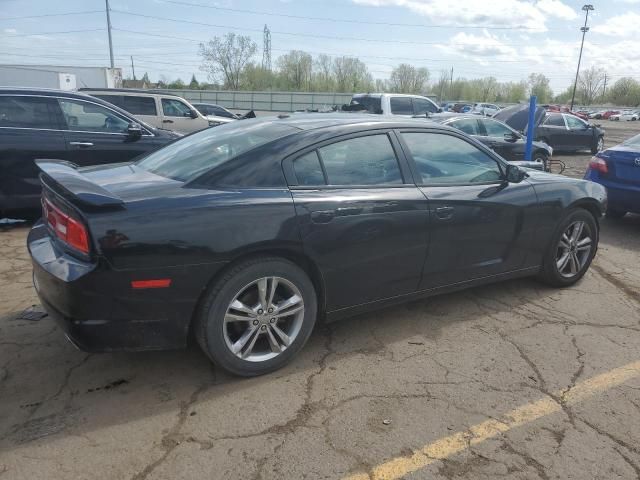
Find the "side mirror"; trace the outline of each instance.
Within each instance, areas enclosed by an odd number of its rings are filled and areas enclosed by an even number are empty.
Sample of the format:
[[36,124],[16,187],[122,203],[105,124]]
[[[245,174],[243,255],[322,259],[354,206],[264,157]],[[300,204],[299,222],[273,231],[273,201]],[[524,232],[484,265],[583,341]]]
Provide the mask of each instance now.
[[189,113],[185,113],[184,115],[185,117],[189,117],[193,119],[197,118],[198,117],[198,113],[194,110],[190,110]]
[[515,133],[511,132],[504,134],[504,139],[508,142],[513,143],[520,139],[520,136]]
[[129,124],[126,132],[130,138],[138,138],[143,135],[142,134],[142,128],[140,124],[133,122]]
[[521,183],[527,176],[526,172],[515,165],[509,164],[506,170],[506,181],[510,183]]
[[442,113],[443,111],[443,110],[440,106],[437,110],[437,113]]

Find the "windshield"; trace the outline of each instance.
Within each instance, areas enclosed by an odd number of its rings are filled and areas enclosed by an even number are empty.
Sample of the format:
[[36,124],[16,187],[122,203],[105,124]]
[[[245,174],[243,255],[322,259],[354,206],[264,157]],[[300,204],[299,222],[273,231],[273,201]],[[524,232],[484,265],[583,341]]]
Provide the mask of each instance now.
[[246,120],[206,129],[188,136],[150,154],[139,161],[137,166],[152,173],[165,177],[185,182],[189,181],[245,152],[299,130],[295,128],[284,124],[276,124],[272,122],[254,122]]
[[640,134],[639,134],[623,142],[623,145],[627,146],[636,147],[640,148]]

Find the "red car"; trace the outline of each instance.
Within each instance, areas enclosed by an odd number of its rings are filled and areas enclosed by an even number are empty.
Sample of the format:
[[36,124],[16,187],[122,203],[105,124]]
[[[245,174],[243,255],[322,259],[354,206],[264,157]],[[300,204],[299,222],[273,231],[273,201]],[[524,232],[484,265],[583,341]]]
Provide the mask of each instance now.
[[603,113],[602,114],[602,119],[609,119],[610,116],[613,115],[621,113],[619,112],[621,111],[613,110],[609,110]]

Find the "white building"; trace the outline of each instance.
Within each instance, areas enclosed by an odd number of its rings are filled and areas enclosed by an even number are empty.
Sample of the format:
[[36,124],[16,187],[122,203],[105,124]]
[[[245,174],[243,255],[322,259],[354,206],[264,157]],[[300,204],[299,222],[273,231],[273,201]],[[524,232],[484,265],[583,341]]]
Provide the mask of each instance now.
[[0,86],[48,88],[67,90],[73,90],[84,87],[93,88],[118,88],[122,86],[122,68],[65,66],[49,65],[0,65]]

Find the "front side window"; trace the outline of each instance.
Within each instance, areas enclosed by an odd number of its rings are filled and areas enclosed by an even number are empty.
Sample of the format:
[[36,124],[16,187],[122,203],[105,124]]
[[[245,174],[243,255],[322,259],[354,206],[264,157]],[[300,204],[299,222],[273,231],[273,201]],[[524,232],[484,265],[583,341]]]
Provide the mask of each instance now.
[[505,135],[509,134],[513,134],[513,131],[506,126],[499,122],[492,120],[483,120],[482,122],[484,126],[487,133],[487,136],[491,137],[504,138]]
[[502,180],[502,172],[497,161],[475,146],[457,137],[445,134],[421,132],[405,132],[402,136],[415,162],[423,184],[458,184],[494,183]]
[[577,117],[576,117],[572,115],[566,115],[565,117],[567,124],[570,129],[586,129],[584,128],[588,125],[587,124]]
[[548,114],[546,120],[545,118],[544,125],[547,126],[551,126],[566,127],[564,119],[562,115],[560,114]]
[[453,127],[467,134],[472,135],[480,135],[477,119],[462,119],[451,122],[448,125]]
[[412,102],[410,97],[391,97],[390,100],[391,113],[398,115],[413,115],[413,109]]
[[72,99],[58,99],[68,130],[109,133],[125,133],[129,125],[129,120],[122,117],[110,110],[98,104]]
[[60,128],[55,117],[55,111],[59,108],[55,99],[44,97],[16,96],[0,96],[0,127],[32,128],[45,129],[56,129]]
[[389,138],[386,134],[380,134],[354,138],[328,145],[319,149],[319,154],[327,176],[327,180],[330,185],[371,185],[402,184],[403,180],[395,153]]
[[233,122],[211,129],[206,129],[178,140],[146,156],[137,163],[139,167],[155,174],[176,180],[187,182],[223,165],[242,154],[267,143],[300,130],[283,124],[238,122]]
[[168,99],[164,98],[161,100],[163,112],[165,116],[180,117],[189,117],[191,113],[190,109],[187,105],[180,101],[175,99]]
[[415,97],[417,98],[413,98],[413,111],[414,115],[424,115],[427,113],[437,113],[438,107],[430,101],[426,99]]
[[135,115],[143,115],[156,116],[157,112],[156,103],[154,97],[141,97],[124,95],[121,107],[125,110]]

